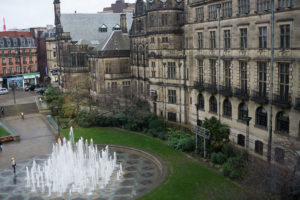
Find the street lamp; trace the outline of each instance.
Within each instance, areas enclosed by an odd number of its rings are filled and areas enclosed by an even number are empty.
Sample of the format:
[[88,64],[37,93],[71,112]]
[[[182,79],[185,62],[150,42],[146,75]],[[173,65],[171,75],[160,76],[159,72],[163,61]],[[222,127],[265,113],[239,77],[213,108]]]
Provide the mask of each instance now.
[[59,139],[61,137],[60,130],[60,122],[59,117],[61,108],[59,106],[55,106],[57,107],[54,107],[55,111],[57,114],[57,123],[58,135],[57,139]]
[[13,96],[14,100],[14,104],[16,104],[15,91],[15,83],[13,79],[12,84]]
[[250,117],[245,117],[244,120],[245,120],[247,125],[246,134],[246,150],[248,153],[249,149],[249,125],[252,118]]

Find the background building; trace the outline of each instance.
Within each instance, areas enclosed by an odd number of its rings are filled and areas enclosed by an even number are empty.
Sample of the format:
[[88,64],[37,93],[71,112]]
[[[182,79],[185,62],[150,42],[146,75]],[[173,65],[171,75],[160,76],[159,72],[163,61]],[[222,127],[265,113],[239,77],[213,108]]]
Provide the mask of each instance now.
[[26,37],[31,35],[29,32],[22,32],[14,31],[12,32],[4,32],[0,33],[0,58],[1,56],[0,65],[0,81],[1,87],[12,88],[13,83],[17,88],[23,88],[28,85],[37,84],[40,76],[38,72],[37,65],[37,49],[35,45],[33,37]]
[[112,4],[111,3],[111,7],[107,7],[103,9],[102,13],[133,13],[135,8],[135,4],[133,3],[125,3],[125,1],[123,0],[116,0],[116,3]]

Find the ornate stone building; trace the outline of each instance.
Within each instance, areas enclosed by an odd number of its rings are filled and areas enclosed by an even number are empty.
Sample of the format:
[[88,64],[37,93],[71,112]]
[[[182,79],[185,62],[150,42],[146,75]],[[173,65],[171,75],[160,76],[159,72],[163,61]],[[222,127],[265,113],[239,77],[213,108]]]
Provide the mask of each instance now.
[[[299,14],[300,2],[291,0],[274,0],[274,58],[272,116],[270,116],[271,32],[271,0],[224,0],[220,1],[208,0],[189,0],[185,1],[175,0],[137,0],[131,32],[131,57],[133,76],[133,89],[142,97],[148,99],[151,105],[153,112],[167,120],[195,125],[205,119],[214,116],[231,127],[231,141],[244,148],[249,147],[249,152],[263,159],[267,159],[270,127],[270,117],[272,117],[272,157],[276,163],[288,163],[299,154],[300,122],[298,118],[300,105],[299,96],[299,60],[300,34],[298,30],[300,25],[300,18]],[[219,35],[218,10],[220,8],[220,43],[218,39]],[[248,127],[246,120],[252,118]],[[249,134],[249,139],[247,139],[247,129]],[[220,46],[220,60],[218,51]]]

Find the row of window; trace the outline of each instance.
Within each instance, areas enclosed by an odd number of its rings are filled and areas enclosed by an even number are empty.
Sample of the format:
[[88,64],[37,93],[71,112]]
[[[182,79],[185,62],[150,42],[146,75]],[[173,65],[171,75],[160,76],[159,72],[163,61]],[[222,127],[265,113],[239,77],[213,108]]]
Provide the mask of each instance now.
[[[278,79],[279,93],[282,99],[285,100],[289,98],[289,83],[290,63],[278,63]],[[267,86],[268,62],[257,62],[257,66],[258,96],[263,97],[267,95]],[[247,61],[240,61],[239,63],[240,89],[246,93],[248,89],[248,71],[247,67],[248,63]],[[224,83],[226,88],[231,88],[231,81],[232,77],[231,72],[231,60],[224,60],[223,69]],[[213,86],[217,84],[216,79],[216,60],[212,59],[210,62],[209,68],[210,78],[210,82]],[[202,59],[198,59],[198,79],[199,83],[204,83],[204,63]]]
[[[233,8],[232,1],[228,1],[221,4],[220,5],[220,16],[223,18],[227,18],[232,17],[233,12]],[[262,12],[269,11],[271,8],[271,0],[256,0],[256,11],[258,12]],[[249,14],[250,12],[250,0],[238,0],[238,13],[241,14]],[[209,20],[213,20],[217,19],[217,17],[218,7],[217,9],[218,4],[213,4],[215,5],[209,5],[208,8],[208,18]],[[294,6],[294,0],[278,0],[278,9],[280,9],[289,8]],[[197,22],[204,21],[204,7],[198,7],[200,8],[196,8],[196,18]]]
[[[13,61],[14,59],[12,58],[8,58],[8,62],[10,65],[14,64]],[[6,58],[2,58],[2,65],[6,65],[8,63],[6,62],[7,60]],[[20,62],[20,58],[16,57],[18,58],[15,58],[15,62],[17,64],[21,63]],[[27,62],[27,57],[23,57],[23,64],[26,64]],[[33,63],[33,57],[29,57],[29,62],[32,63]]]
[[[278,112],[276,116],[276,131],[280,133],[287,134],[289,133],[289,115],[283,112]],[[267,129],[268,121],[268,115],[266,110],[262,107],[258,107],[256,110],[255,121],[256,127],[257,125],[260,129],[261,128]],[[248,108],[246,104],[245,103],[241,103],[238,107],[238,120],[245,122],[248,117]],[[223,103],[223,116],[229,118],[233,117],[232,116],[232,105],[230,101],[231,100],[225,99]],[[209,100],[209,112],[216,114],[218,113],[218,109],[217,100],[215,96],[211,96]],[[205,103],[204,98],[202,94],[198,94],[198,105],[197,109],[204,110]]]
[[[291,33],[290,24],[280,25],[280,38],[279,45],[281,49],[286,49],[290,48]],[[258,30],[259,34],[258,35],[258,45],[259,49],[264,49],[268,48],[268,32],[267,27],[259,27]],[[248,47],[248,29],[246,28],[241,28],[239,29],[240,33],[240,49],[247,49]],[[224,41],[223,46],[224,49],[228,49],[232,48],[231,41],[231,30],[224,30],[223,33],[223,37]],[[216,43],[216,31],[209,31],[209,49],[213,49],[217,48]],[[198,48],[203,50],[204,46],[204,32],[198,32]]]
[[[283,163],[284,161],[285,153],[284,149],[277,147],[276,146],[274,153],[274,160],[279,163]],[[255,153],[260,154],[258,155],[263,155],[264,146],[263,142],[259,141],[260,140],[255,140],[255,150],[254,148]],[[245,143],[246,139],[244,135],[238,133],[237,144],[243,147],[245,147]]]
[[[12,74],[17,73],[18,74],[22,73],[22,70],[20,66],[17,66],[16,69],[16,71],[14,71],[13,67],[5,68],[7,67],[2,67],[2,71],[3,75]],[[34,71],[34,70],[33,66],[28,66],[30,67],[24,66],[23,69],[23,73],[33,73]]]
[[[13,52],[10,50],[9,49],[7,53],[9,54],[7,55],[11,55],[15,53],[16,55],[24,53],[32,53],[32,49],[27,50],[29,51],[23,50],[24,51],[20,50],[16,50]],[[0,55],[5,56],[5,52],[6,51],[2,50]]]
[[[116,82],[110,82],[112,83],[108,82],[107,85],[108,89],[113,88],[111,89],[116,89],[118,85],[118,83]],[[122,84],[123,87],[129,87],[131,85],[131,81],[123,81]]]

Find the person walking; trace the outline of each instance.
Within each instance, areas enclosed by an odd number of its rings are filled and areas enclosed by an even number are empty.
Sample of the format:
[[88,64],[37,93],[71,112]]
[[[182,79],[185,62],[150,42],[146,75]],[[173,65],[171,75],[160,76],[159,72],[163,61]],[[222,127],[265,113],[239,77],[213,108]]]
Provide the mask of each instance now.
[[16,172],[16,164],[15,159],[13,156],[11,159],[11,164],[14,171],[14,175]]
[[24,114],[25,113],[21,112],[21,117],[23,121],[24,119]]
[[1,112],[4,117],[4,107],[2,105],[1,110]]

